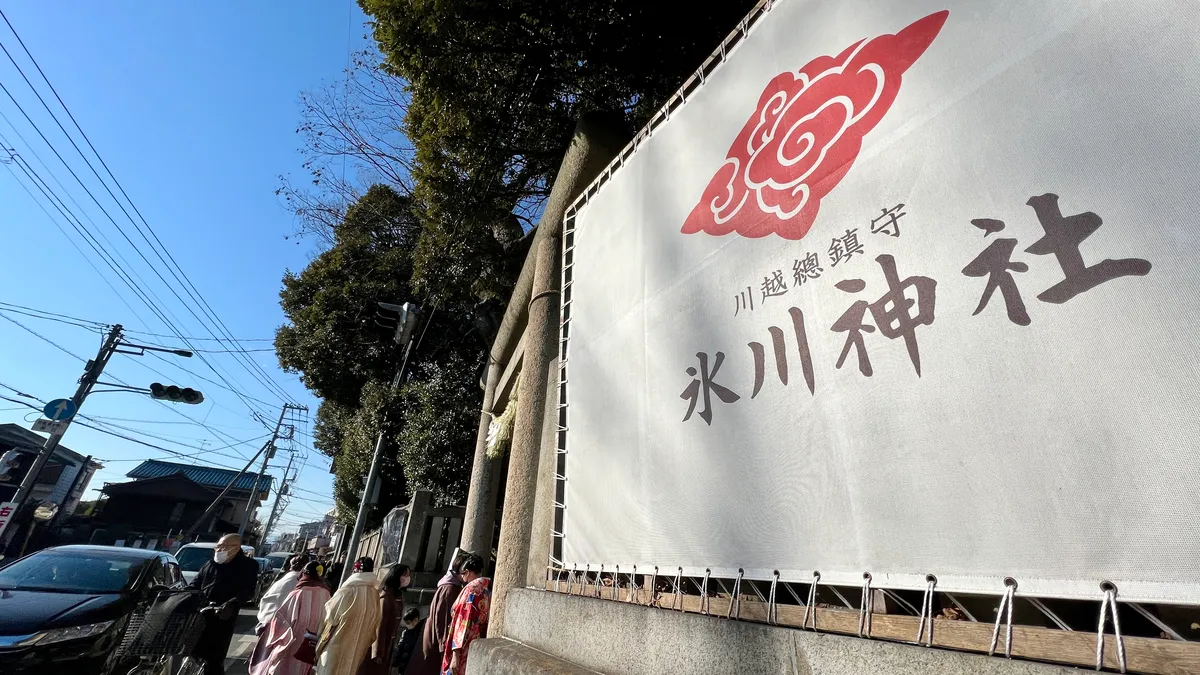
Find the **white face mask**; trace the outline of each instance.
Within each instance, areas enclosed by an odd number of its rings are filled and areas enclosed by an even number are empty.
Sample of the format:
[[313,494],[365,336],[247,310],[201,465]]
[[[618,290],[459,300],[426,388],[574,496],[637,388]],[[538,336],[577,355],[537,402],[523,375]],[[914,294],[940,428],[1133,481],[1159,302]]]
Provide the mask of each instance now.
[[230,557],[230,553],[225,550],[215,550],[214,555],[214,562],[218,564],[222,564],[226,562]]

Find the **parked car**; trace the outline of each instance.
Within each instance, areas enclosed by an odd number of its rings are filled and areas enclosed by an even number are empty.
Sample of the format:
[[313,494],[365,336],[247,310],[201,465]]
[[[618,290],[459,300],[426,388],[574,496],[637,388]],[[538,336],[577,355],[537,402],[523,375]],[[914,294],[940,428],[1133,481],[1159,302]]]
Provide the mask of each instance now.
[[255,606],[275,580],[275,573],[271,568],[269,559],[261,557],[257,557],[253,559],[259,564],[259,572],[254,601]]
[[0,674],[13,675],[56,673],[127,673],[132,665],[118,651],[134,611],[148,604],[164,588],[183,589],[183,578],[177,560],[166,552],[128,548],[77,545],[48,548],[11,562],[0,569]]
[[[187,543],[177,551],[175,556],[178,560],[185,582],[190,583],[205,563],[213,559],[216,544],[211,542],[205,543]],[[253,546],[242,545],[242,552],[252,559],[255,555],[255,550]]]
[[276,578],[284,572],[283,567],[287,560],[296,554],[289,552],[274,552],[266,554],[266,558]]

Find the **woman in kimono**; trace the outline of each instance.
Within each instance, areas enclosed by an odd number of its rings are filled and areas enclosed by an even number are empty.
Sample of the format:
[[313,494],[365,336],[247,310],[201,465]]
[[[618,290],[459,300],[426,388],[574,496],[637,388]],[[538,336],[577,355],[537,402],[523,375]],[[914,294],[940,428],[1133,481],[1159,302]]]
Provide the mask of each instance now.
[[303,568],[294,587],[272,615],[260,637],[260,646],[262,657],[250,666],[250,675],[309,675],[314,667],[294,657],[306,639],[306,635],[317,635],[320,630],[326,602],[330,599],[330,594],[323,581],[317,573],[317,563],[309,562]]
[[381,614],[378,596],[379,580],[374,571],[374,560],[368,557],[361,557],[354,563],[353,572],[341,585],[325,606],[324,626],[317,649],[318,657],[315,671],[317,675],[355,675],[376,638]]
[[390,675],[392,668],[391,658],[393,654],[401,618],[404,612],[403,589],[411,584],[411,571],[409,566],[397,564],[388,567],[379,591],[380,619],[375,640],[358,670],[358,675]]
[[484,561],[476,555],[469,555],[461,564],[461,575],[466,583],[454,604],[451,611],[451,621],[442,664],[442,675],[465,675],[469,646],[475,639],[486,637],[490,606],[490,580],[481,576],[484,568]]
[[417,646],[405,670],[403,675],[439,675],[451,620],[451,610],[465,582],[459,574],[463,557],[459,556],[454,560],[445,576],[439,581],[430,606],[428,618],[424,625],[420,642]]

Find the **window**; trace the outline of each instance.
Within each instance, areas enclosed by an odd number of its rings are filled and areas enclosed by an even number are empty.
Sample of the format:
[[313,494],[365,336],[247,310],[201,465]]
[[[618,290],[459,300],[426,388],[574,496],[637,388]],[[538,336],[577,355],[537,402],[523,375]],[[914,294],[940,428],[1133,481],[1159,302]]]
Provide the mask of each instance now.
[[118,554],[109,555],[86,552],[49,550],[40,552],[16,562],[0,570],[0,589],[13,590],[37,590],[72,593],[114,593],[131,589],[148,561],[142,557],[123,556]]
[[185,503],[181,501],[176,503],[168,519],[168,525],[174,525],[178,524],[182,517],[183,512],[185,508]]
[[176,557],[182,570],[192,572],[198,572],[204,564],[213,558],[214,548],[208,547],[185,546],[177,552]]
[[154,558],[148,566],[148,577],[145,583],[142,587],[145,588],[157,585],[166,586],[170,585],[164,560],[160,558]]
[[169,585],[173,586],[182,585],[184,581],[181,570],[179,565],[173,562],[166,562]]

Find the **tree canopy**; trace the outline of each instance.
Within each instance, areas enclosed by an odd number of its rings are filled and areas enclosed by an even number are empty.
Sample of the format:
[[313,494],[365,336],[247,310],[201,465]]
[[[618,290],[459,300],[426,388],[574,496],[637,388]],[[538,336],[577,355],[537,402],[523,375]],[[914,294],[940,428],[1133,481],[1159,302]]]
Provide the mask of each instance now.
[[[369,17],[379,52],[360,54],[344,82],[302,96],[301,136],[312,185],[298,187],[285,180],[279,191],[300,219],[300,232],[315,236],[325,249],[300,273],[287,272],[280,300],[289,323],[279,329],[275,342],[282,367],[296,373],[323,402],[316,416],[315,447],[336,458],[335,494],[344,516],[355,512],[377,433],[382,429],[387,443],[379,514],[407,498],[409,489],[431,489],[440,503],[464,502],[481,396],[478,383],[493,331],[516,277],[578,117],[597,110],[620,115],[631,131],[645,124],[754,4],[752,0],[696,4],[677,1],[603,0],[582,3],[523,0],[357,0]],[[421,301],[426,307],[408,378],[398,390],[388,386],[402,355],[374,319],[376,302]]]
[[533,0],[358,0],[364,11],[373,18],[374,36],[384,56],[383,69],[407,83],[409,98],[404,126],[413,148],[412,176],[423,227],[422,240],[413,259],[419,288],[435,292],[450,288],[482,298],[506,298],[505,279],[494,248],[493,227],[514,215],[527,227],[534,226],[580,115],[595,110],[622,113],[631,130],[643,125],[755,4],[750,0],[716,3],[631,0],[599,0],[592,2],[548,2]]
[[[470,460],[474,444],[474,423],[459,422],[478,413],[480,395],[477,384],[486,337],[478,329],[475,306],[451,303],[425,308],[418,325],[419,334],[410,357],[410,378],[394,391],[389,386],[403,355],[390,327],[378,325],[378,302],[398,304],[418,300],[411,287],[412,255],[419,230],[412,213],[412,200],[383,185],[375,185],[347,210],[344,221],[332,230],[333,245],[315,257],[302,272],[285,274],[280,302],[290,322],[277,330],[276,351],[282,367],[300,373],[306,385],[323,400],[316,417],[315,444],[320,452],[336,457],[335,496],[346,514],[355,511],[379,431],[383,430],[387,443],[380,500],[383,511],[407,499],[409,487],[432,490],[438,503],[453,503],[465,497],[467,474],[453,469]],[[410,417],[421,422],[420,435],[404,422]]]

